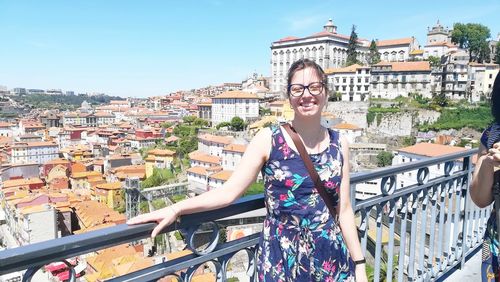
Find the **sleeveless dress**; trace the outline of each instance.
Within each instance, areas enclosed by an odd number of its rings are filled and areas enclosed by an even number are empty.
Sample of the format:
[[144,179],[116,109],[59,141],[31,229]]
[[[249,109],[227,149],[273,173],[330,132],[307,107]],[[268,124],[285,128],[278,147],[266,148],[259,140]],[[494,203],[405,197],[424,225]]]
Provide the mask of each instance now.
[[[482,265],[481,270],[483,282],[494,282],[496,277],[500,277],[499,256],[499,243],[498,241],[496,215],[495,209],[494,208],[487,222],[482,247]],[[496,123],[486,129],[483,133],[480,140],[482,145],[490,149],[494,143],[500,139],[500,125]]]
[[[265,182],[265,198],[267,213],[257,252],[257,277],[259,281],[354,281],[355,273],[355,267],[348,251],[338,223],[331,215],[322,198],[317,191],[299,154],[290,148],[285,139],[280,126],[272,126],[272,147],[269,159],[264,165],[262,170]],[[339,140],[339,132],[328,130],[330,141],[329,146],[322,153],[309,155],[335,206],[338,204],[343,160]]]

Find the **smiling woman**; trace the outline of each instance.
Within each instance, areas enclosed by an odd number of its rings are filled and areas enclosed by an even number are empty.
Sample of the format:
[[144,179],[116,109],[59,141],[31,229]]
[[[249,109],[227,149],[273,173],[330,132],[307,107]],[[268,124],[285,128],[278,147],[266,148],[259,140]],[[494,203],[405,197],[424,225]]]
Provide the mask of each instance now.
[[241,196],[255,180],[257,174],[262,171],[264,175],[264,190],[267,212],[259,242],[257,253],[257,273],[259,281],[367,281],[364,260],[357,234],[350,200],[349,151],[347,142],[335,131],[322,127],[320,123],[321,113],[326,101],[325,73],[313,60],[301,59],[293,64],[289,70],[287,93],[295,113],[293,121],[289,124],[278,125],[263,129],[256,135],[248,146],[238,167],[223,186],[157,211],[131,219],[128,223],[135,224],[152,221],[160,223],[153,231],[152,236],[156,235],[165,227],[169,225],[180,215],[211,210],[227,206]]

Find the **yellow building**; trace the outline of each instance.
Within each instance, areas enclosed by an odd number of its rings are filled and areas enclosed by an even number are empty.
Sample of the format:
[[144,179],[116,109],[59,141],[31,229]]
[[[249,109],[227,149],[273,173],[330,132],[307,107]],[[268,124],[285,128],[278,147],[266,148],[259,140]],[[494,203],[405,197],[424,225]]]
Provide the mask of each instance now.
[[97,178],[101,178],[102,180],[102,173],[101,173],[97,171],[85,171],[83,172],[79,172],[73,173],[70,179],[72,189],[86,189],[90,190],[92,186],[91,183],[92,181],[95,185],[95,179]]
[[97,184],[93,189],[93,195],[98,201],[106,204],[109,208],[113,209],[120,206],[124,202],[121,192],[122,185],[121,182],[112,182],[108,183]]
[[153,173],[155,167],[161,169],[170,168],[170,164],[174,161],[176,157],[175,152],[167,149],[154,149],[149,151],[148,150],[148,155],[145,159],[146,177],[150,177]]

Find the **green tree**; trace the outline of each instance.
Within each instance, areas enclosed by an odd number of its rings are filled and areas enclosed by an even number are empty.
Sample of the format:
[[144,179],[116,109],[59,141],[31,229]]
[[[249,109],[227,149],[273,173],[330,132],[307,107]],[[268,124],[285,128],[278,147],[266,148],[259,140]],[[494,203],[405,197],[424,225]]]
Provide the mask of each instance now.
[[196,118],[193,123],[193,125],[199,128],[204,127],[208,127],[209,123],[209,122],[201,118]]
[[237,131],[242,131],[245,127],[246,124],[245,123],[243,119],[237,116],[232,118],[230,123],[231,125],[232,130]]
[[168,169],[163,169],[155,168],[153,169],[153,173],[152,175],[141,182],[141,188],[147,188],[159,186],[168,183],[170,179],[173,179],[174,177],[173,173]]
[[496,64],[500,64],[500,43],[499,41],[496,45],[495,49],[496,49],[494,56],[494,59]]
[[412,136],[406,136],[408,137],[404,137],[403,142],[402,141],[403,145],[404,146],[411,146],[416,144],[416,137]]
[[259,116],[263,116],[272,114],[271,113],[271,110],[263,107],[259,107]]
[[356,52],[357,46],[358,36],[356,32],[356,27],[357,26],[353,25],[349,41],[347,48],[347,53],[346,66],[349,66],[355,64],[360,63],[357,58],[357,50]]
[[439,57],[435,56],[429,56],[428,59],[429,62],[431,67],[433,68],[437,68],[438,67],[441,65],[441,59]]
[[183,118],[183,122],[189,125],[190,125],[198,118],[194,116],[186,116],[184,117]]
[[478,62],[483,63],[490,63],[491,59],[491,50],[489,46],[488,42],[484,42],[481,47],[478,58]]
[[231,126],[231,123],[229,122],[222,122],[216,125],[216,129],[218,130],[223,127],[227,127]]
[[369,65],[373,65],[379,63],[380,61],[380,54],[375,40],[372,40],[369,48],[368,61]]
[[388,166],[392,164],[393,154],[389,152],[385,151],[381,151],[383,152],[378,153],[377,158],[377,166],[379,167],[383,167]]
[[446,96],[444,92],[441,92],[436,94],[432,96],[431,104],[432,104],[439,107],[445,107],[449,104],[449,100]]
[[482,49],[485,49],[484,45],[487,41],[490,36],[490,32],[489,28],[485,26],[480,24],[470,23],[465,24],[459,23],[455,23],[453,28],[452,37],[452,42],[459,45],[460,48],[468,49],[470,59],[468,61],[478,61],[480,58]]
[[337,91],[332,91],[328,98],[328,101],[340,101],[342,96],[342,93]]

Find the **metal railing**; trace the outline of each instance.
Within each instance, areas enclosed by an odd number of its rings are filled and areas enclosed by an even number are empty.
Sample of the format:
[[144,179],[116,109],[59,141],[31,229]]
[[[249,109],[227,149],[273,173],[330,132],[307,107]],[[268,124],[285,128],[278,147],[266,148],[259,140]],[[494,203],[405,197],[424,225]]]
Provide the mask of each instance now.
[[[479,250],[490,209],[480,209],[472,203],[468,194],[472,171],[472,156],[478,151],[475,149],[449,155],[351,175],[352,197],[363,251],[367,257],[369,268],[373,268],[372,279],[376,281],[427,281],[442,280],[455,270],[462,267],[468,258]],[[193,253],[170,261],[165,261],[145,269],[110,279],[110,281],[152,281],[167,276],[175,277],[180,281],[190,281],[200,266],[210,264],[217,281],[226,281],[230,262],[236,253],[242,253],[249,258],[245,269],[250,281],[255,281],[256,250],[259,238],[258,233],[218,245],[219,233],[216,220],[264,207],[264,195],[256,195],[243,198],[229,206],[218,210],[183,216],[179,224],[173,224],[162,231],[184,230],[187,235],[186,242]],[[0,275],[27,269],[23,281],[30,281],[33,274],[42,267],[52,262],[61,261],[124,243],[136,242],[148,237],[156,224],[149,223],[135,226],[119,225],[90,232],[6,250],[0,252]],[[380,182],[380,195],[364,200],[354,200],[355,186],[378,178]],[[200,250],[196,249],[194,237],[201,223],[209,223],[210,238],[207,248]],[[397,189],[397,183],[403,181],[413,183]],[[414,178],[406,176],[415,171]]]

